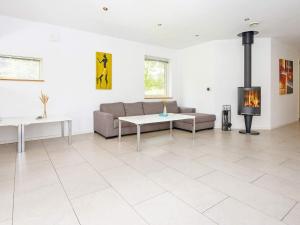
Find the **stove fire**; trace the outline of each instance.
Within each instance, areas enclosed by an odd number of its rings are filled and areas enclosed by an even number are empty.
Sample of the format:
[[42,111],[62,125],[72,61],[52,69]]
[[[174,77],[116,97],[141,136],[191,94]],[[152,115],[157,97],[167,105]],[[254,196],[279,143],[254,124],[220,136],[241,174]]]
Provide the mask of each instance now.
[[244,98],[244,107],[252,107],[256,108],[260,107],[260,102],[259,95],[258,91],[251,90],[249,91],[245,91]]

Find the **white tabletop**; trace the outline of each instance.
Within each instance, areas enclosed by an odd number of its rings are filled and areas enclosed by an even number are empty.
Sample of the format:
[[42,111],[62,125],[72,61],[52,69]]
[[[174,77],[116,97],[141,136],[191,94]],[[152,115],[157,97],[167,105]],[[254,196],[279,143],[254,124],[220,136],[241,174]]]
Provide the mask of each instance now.
[[180,120],[190,119],[194,119],[195,117],[196,116],[180,114],[168,113],[168,116],[161,116],[158,114],[143,115],[137,116],[120,117],[118,118],[119,120],[128,122],[141,125],[142,124],[146,124],[162,122],[166,122]]
[[67,121],[71,121],[71,118],[66,116],[49,116],[46,118],[38,119],[35,117],[19,117],[5,118],[1,118],[0,122],[0,126],[17,126],[21,124],[26,125],[32,124],[47,123],[56,122]]

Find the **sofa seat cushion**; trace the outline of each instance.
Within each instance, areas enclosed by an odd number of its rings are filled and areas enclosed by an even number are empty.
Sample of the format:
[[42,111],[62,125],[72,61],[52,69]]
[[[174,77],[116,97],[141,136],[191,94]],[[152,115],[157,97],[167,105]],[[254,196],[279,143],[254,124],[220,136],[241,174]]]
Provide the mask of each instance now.
[[163,103],[161,102],[143,102],[143,106],[144,114],[158,114],[163,112]]
[[134,103],[124,103],[124,107],[126,116],[133,116],[142,115],[144,114],[142,102],[138,102]]
[[[135,124],[124,121],[122,121],[122,128],[125,127],[132,127],[137,126]],[[113,128],[119,128],[119,120],[118,119],[114,119],[113,124]]]
[[[216,116],[212,114],[196,113],[181,113],[185,115],[190,115],[195,116],[195,121],[196,123],[213,122],[216,120]],[[193,122],[193,120],[189,119],[187,120],[182,120],[182,122],[188,123],[192,124]]]
[[122,102],[119,102],[115,103],[109,103],[101,104],[100,107],[100,111],[103,112],[109,113],[113,115],[115,119],[116,118],[120,117],[125,116],[125,111],[124,106]]
[[170,113],[179,113],[178,104],[177,106],[177,101],[170,101],[166,103],[167,112]]

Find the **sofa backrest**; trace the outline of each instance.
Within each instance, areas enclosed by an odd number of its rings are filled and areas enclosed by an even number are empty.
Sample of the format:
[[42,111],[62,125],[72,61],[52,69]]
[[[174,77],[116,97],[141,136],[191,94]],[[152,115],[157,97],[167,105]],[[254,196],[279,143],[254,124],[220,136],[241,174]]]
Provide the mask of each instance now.
[[163,112],[163,103],[161,102],[143,102],[143,106],[144,114],[158,114]]
[[125,113],[124,104],[121,102],[118,102],[114,103],[109,103],[101,104],[100,107],[100,111],[103,112],[109,113],[114,115],[115,118],[121,117],[126,115]]
[[124,107],[126,116],[133,116],[142,115],[144,114],[142,102],[138,102],[134,103],[124,103]]
[[168,101],[166,104],[167,112],[170,113],[179,113],[178,104],[177,106],[177,101]]

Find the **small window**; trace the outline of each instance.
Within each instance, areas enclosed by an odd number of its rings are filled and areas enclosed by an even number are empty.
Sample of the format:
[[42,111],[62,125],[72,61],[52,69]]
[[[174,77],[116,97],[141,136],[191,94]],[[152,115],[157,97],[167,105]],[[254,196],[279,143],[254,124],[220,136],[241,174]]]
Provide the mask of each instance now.
[[12,56],[0,55],[0,80],[15,80],[36,81],[40,81],[41,79],[41,59],[28,57]]
[[145,57],[144,68],[144,94],[146,98],[161,98],[168,97],[169,92],[168,87],[168,68],[169,64],[168,60],[155,58],[151,57]]

